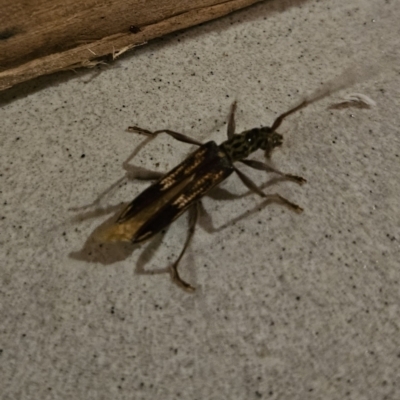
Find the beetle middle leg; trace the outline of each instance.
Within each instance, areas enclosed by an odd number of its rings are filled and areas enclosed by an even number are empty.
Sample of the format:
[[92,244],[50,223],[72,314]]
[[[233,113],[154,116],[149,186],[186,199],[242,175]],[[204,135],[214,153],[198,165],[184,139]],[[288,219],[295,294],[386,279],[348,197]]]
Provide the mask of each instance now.
[[301,185],[307,182],[306,179],[302,178],[302,177],[290,174],[287,174],[276,169],[270,165],[269,164],[254,160],[249,160],[245,159],[239,161],[250,167],[257,170],[261,170],[278,174]]
[[286,199],[280,195],[276,193],[272,194],[265,194],[250,178],[241,171],[235,167],[234,166],[235,171],[246,187],[253,191],[262,197],[271,199],[273,201],[277,201],[282,203],[291,208],[295,211],[298,212],[302,212],[303,210],[301,207],[294,203]]
[[174,282],[185,290],[190,292],[194,292],[195,288],[181,278],[178,272],[178,265],[186,250],[190,243],[195,231],[195,227],[197,222],[199,210],[199,202],[196,202],[189,210],[189,228],[187,237],[183,248],[179,256],[175,262],[174,262],[170,268],[171,273],[171,277]]

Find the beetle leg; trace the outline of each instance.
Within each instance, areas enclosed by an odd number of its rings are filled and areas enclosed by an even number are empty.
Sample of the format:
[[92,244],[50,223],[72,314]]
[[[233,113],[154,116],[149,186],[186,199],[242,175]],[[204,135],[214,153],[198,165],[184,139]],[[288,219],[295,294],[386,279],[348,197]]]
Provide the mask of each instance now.
[[241,162],[248,166],[257,170],[261,170],[269,172],[273,172],[278,174],[284,177],[294,181],[300,185],[306,182],[306,179],[303,178],[299,176],[284,173],[278,170],[266,163],[261,162],[254,160],[248,160],[244,159],[239,161]]
[[159,130],[152,132],[148,130],[135,126],[131,126],[127,128],[129,132],[134,132],[151,136],[156,136],[161,133],[165,133],[177,140],[185,143],[192,144],[200,146],[202,145],[202,143],[196,140],[178,132],[173,131],[168,129]]
[[237,104],[237,103],[235,100],[232,104],[230,113],[229,118],[227,129],[227,133],[228,139],[232,138],[235,134],[235,126],[236,128],[235,121],[235,115]]
[[171,273],[171,277],[174,282],[185,290],[189,292],[194,292],[195,288],[183,280],[180,277],[177,269],[178,265],[186,250],[193,236],[198,217],[198,202],[196,202],[189,211],[190,215],[190,218],[188,234],[183,248],[178,258],[170,268]]
[[265,194],[250,178],[241,171],[235,167],[234,166],[235,171],[246,187],[253,191],[262,197],[270,199],[272,201],[277,201],[282,203],[291,208],[295,211],[298,212],[302,212],[303,210],[301,207],[294,203],[288,200],[276,193],[274,194]]

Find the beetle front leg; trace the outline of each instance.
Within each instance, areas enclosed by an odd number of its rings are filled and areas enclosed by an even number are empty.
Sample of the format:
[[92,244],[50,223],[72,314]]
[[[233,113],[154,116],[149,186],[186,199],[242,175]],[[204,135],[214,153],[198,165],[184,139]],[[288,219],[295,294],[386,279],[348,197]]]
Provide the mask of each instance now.
[[149,135],[154,137],[161,133],[165,133],[177,140],[186,143],[196,145],[201,147],[202,143],[196,140],[178,132],[173,131],[168,129],[159,130],[152,132],[148,130],[141,128],[137,126],[131,126],[127,128],[129,132],[135,132],[141,134]]

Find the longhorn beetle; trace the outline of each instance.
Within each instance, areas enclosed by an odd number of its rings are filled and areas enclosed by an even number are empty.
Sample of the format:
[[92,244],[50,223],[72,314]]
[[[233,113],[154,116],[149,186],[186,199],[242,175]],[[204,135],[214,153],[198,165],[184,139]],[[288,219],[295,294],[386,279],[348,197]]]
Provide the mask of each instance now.
[[233,164],[238,161],[255,169],[275,173],[301,184],[307,182],[304,178],[282,172],[265,163],[246,159],[250,154],[259,149],[264,150],[267,158],[275,147],[281,146],[283,137],[275,131],[281,124],[284,118],[309,104],[309,101],[305,100],[297,106],[278,116],[271,127],[252,128],[239,134],[235,134],[235,121],[236,101],[232,104],[228,123],[227,132],[228,139],[218,146],[213,140],[203,144],[183,134],[166,129],[153,132],[134,126],[128,128],[129,131],[154,136],[164,132],[177,140],[182,142],[199,146],[199,148],[191,154],[183,161],[136,197],[124,210],[115,222],[101,233],[101,240],[110,242],[123,241],[138,243],[148,239],[165,228],[187,210],[192,208],[194,213],[191,219],[188,234],[182,250],[175,262],[170,267],[171,275],[174,282],[188,291],[195,291],[194,287],[180,278],[178,271],[178,265],[188,246],[194,233],[198,215],[198,204],[203,196],[235,171],[245,186],[260,196],[278,201],[301,213],[302,208],[277,194],[266,194],[248,177]]

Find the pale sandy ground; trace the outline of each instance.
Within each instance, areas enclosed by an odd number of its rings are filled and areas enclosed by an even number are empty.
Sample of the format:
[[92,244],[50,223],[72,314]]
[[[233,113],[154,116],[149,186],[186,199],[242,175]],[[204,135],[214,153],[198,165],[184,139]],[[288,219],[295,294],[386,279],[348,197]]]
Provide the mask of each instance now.
[[[267,1],[222,19],[152,42],[125,55],[111,66],[42,78],[1,94],[0,237],[0,399],[324,399],[400,399],[400,265],[400,195],[399,80],[400,3],[395,0],[305,1]],[[143,246],[84,246],[94,229],[114,213],[100,215],[100,209],[129,201],[148,185],[143,182],[130,182],[104,199],[98,206],[85,210],[87,219],[71,221],[78,213],[69,209],[92,203],[100,194],[125,175],[121,164],[144,139],[124,130],[133,123],[149,129],[170,128],[203,140],[225,140],[226,120],[231,102],[238,99],[237,131],[271,123],[277,115],[348,68],[377,66],[380,72],[309,106],[286,121],[280,130],[286,141],[274,154],[273,161],[282,170],[304,176],[309,182],[300,186],[242,166],[268,192],[279,192],[305,209],[301,216],[276,203],[260,208],[262,201],[255,194],[227,200],[220,190],[203,202],[216,230],[211,232],[209,219],[204,215],[181,267],[182,276],[198,288],[191,296],[172,283],[167,273],[143,274],[143,270],[161,272],[178,254],[186,234],[186,215],[178,220],[166,234]],[[166,172],[194,148],[161,136],[141,150],[131,164]],[[349,93],[360,93],[374,100],[377,106],[337,105]],[[248,192],[234,175],[221,186],[235,195]],[[261,152],[253,157],[262,160]]]

